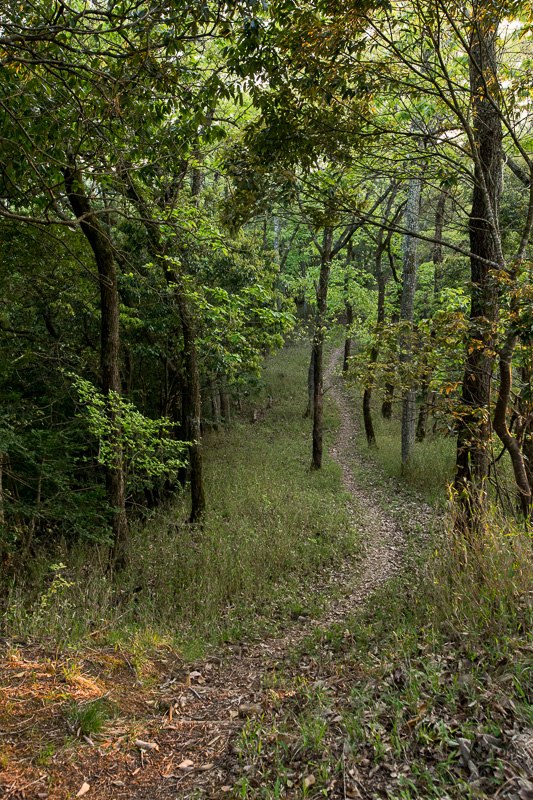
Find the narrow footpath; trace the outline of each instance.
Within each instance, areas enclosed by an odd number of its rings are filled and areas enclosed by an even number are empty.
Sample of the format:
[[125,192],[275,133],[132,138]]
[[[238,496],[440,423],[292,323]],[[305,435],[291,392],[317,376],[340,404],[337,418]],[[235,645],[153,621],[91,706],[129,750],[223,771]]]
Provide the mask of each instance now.
[[[240,643],[220,652],[209,661],[192,666],[188,686],[181,685],[179,680],[162,687],[162,691],[180,711],[153,733],[161,754],[165,755],[159,778],[154,786],[154,772],[135,776],[139,781],[131,798],[195,797],[199,795],[216,798],[230,797],[241,769],[237,750],[232,746],[237,734],[249,720],[268,719],[273,709],[268,677],[285,666],[315,626],[325,629],[338,624],[358,606],[368,601],[376,590],[400,571],[405,547],[405,532],[397,518],[383,509],[386,491],[377,487],[371,494],[358,486],[354,473],[354,465],[363,472],[370,467],[356,452],[357,421],[342,384],[339,369],[342,347],[333,351],[325,373],[325,387],[340,409],[341,424],[330,455],[342,467],[344,486],[351,497],[350,510],[354,525],[361,530],[363,553],[346,561],[327,584],[317,584],[317,590],[330,591],[334,583],[336,597],[319,621],[303,617],[282,636],[251,643]],[[431,525],[431,508],[417,503],[418,524]],[[309,668],[305,656],[296,665],[303,674]]]
[[[332,353],[325,375],[325,389],[340,409],[341,425],[329,455],[342,467],[350,517],[359,535],[360,547],[338,567],[321,572],[314,581],[313,593],[328,600],[319,620],[303,614],[279,636],[221,646],[211,657],[192,664],[162,655],[152,685],[138,681],[138,674],[125,653],[115,649],[87,651],[70,679],[81,684],[89,699],[102,693],[98,683],[99,670],[106,659],[116,667],[116,678],[104,696],[122,696],[129,709],[127,717],[115,719],[100,737],[80,736],[80,731],[68,731],[74,744],[64,747],[65,732],[50,715],[50,729],[42,728],[42,749],[25,772],[0,774],[0,794],[8,800],[33,797],[65,800],[69,797],[86,796],[87,800],[164,800],[180,798],[241,798],[243,779],[253,793],[263,785],[261,776],[240,757],[239,744],[245,732],[261,726],[272,731],[283,718],[283,705],[295,694],[279,687],[294,679],[302,685],[314,685],[328,679],[327,652],[313,656],[308,647],[309,641],[321,642],[325,631],[341,628],[355,609],[364,605],[378,589],[401,571],[406,548],[406,530],[399,518],[415,520],[419,532],[431,524],[431,510],[417,499],[411,501],[398,485],[357,454],[357,413],[343,386],[339,370],[342,347]],[[14,653],[5,678],[28,683],[30,700],[40,688],[55,703],[65,667],[44,654],[41,644],[22,643]],[[8,733],[15,743],[32,719],[21,722],[21,730]],[[294,767],[297,786],[305,779],[304,766]],[[384,510],[394,507],[399,514]]]

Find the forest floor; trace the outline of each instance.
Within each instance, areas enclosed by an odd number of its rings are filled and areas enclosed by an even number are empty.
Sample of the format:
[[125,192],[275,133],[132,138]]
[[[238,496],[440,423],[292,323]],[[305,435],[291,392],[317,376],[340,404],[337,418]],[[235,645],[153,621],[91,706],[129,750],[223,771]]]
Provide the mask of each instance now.
[[[428,633],[393,621],[414,603],[414,587],[403,575],[428,550],[433,511],[354,452],[358,425],[336,372],[342,351],[334,350],[326,374],[326,386],[341,411],[341,424],[330,455],[343,467],[343,484],[351,496],[350,516],[363,535],[363,552],[347,558],[333,576],[318,575],[316,590],[336,597],[318,621],[303,611],[280,636],[222,645],[209,657],[188,664],[169,648],[139,667],[127,652],[115,647],[87,647],[73,658],[40,642],[8,641],[0,658],[0,796],[7,798],[68,798],[86,796],[100,799],[231,798],[415,798],[496,797],[508,800],[533,800],[533,739],[524,708],[518,709],[509,687],[516,685],[516,668],[530,670],[532,646],[522,637],[497,656],[496,668],[489,674],[484,651],[451,625],[438,642]],[[72,705],[70,717],[63,712],[67,701]],[[524,658],[510,657],[518,649]]]

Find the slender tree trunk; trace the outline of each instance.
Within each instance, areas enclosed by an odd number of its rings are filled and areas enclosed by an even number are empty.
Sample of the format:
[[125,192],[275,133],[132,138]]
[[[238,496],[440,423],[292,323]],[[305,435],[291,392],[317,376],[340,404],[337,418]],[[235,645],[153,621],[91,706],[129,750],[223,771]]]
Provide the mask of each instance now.
[[[205,494],[204,489],[201,426],[201,400],[200,379],[193,318],[187,298],[172,264],[169,260],[164,260],[165,279],[172,289],[174,298],[178,307],[184,342],[184,354],[183,358],[184,380],[182,396],[182,411],[184,419],[185,440],[193,443],[189,446],[190,461],[189,470],[191,490],[191,522],[200,522],[205,512]],[[149,209],[129,176],[126,177],[128,188],[128,195],[142,212],[148,237],[148,246],[152,254],[164,259],[166,255],[159,228],[152,219]],[[191,195],[197,197],[202,184],[199,166],[191,181]],[[183,469],[179,474],[183,480]],[[187,254],[183,253],[185,262]]]
[[[373,371],[379,355],[379,347],[376,345],[371,348],[368,381],[368,385],[365,387],[363,397],[363,418],[366,437],[368,445],[372,446],[376,444],[376,438],[373,423],[371,408],[371,403],[373,388]],[[375,260],[375,270],[378,293],[376,331],[378,336],[385,321],[385,295],[386,289],[385,278],[382,266],[382,256],[384,249],[383,239],[384,229],[380,228],[378,233]]]
[[323,348],[325,336],[327,297],[331,265],[331,256],[333,237],[333,228],[327,225],[324,230],[321,252],[321,265],[319,281],[316,294],[317,298],[317,308],[316,321],[313,344],[314,356],[314,384],[313,407],[313,447],[311,469],[321,469],[322,463],[323,439]]
[[201,429],[201,393],[199,369],[194,326],[191,313],[187,299],[182,291],[177,291],[176,296],[184,339],[183,361],[185,382],[184,405],[185,429],[186,440],[190,442],[189,447],[191,498],[191,504],[190,523],[201,523],[205,513],[205,497],[203,475],[203,455]]
[[[443,255],[442,244],[435,242],[432,249],[432,259],[434,266],[434,292],[436,296],[441,287],[441,282],[442,278],[441,274],[443,259]],[[446,190],[441,190],[437,201],[437,205],[435,215],[435,240],[442,241],[444,222],[444,215],[447,196]]]
[[394,384],[385,384],[385,398],[382,404],[381,411],[383,419],[391,420],[392,416],[392,405],[394,397],[394,393],[395,389]]
[[268,218],[268,214],[266,211],[265,214],[263,222],[263,250],[267,250],[268,243],[267,234],[268,226],[267,228]]
[[500,387],[494,413],[493,426],[495,431],[509,453],[511,460],[516,484],[518,489],[520,506],[524,516],[528,518],[532,499],[531,488],[528,478],[522,452],[518,441],[509,431],[506,420],[507,410],[512,388],[512,359],[518,337],[513,333],[509,333],[500,352],[499,370],[500,374]]
[[525,468],[529,486],[533,488],[533,418],[531,400],[531,371],[529,366],[522,366],[521,371],[522,390],[519,399],[519,407],[520,413],[524,420],[521,436],[522,451],[524,459]]
[[424,383],[422,387],[422,402],[419,411],[416,429],[416,442],[422,442],[426,438],[427,432],[427,425],[430,403],[430,394],[428,391],[428,384]]
[[273,217],[274,229],[274,250],[276,263],[279,264],[280,262],[280,242],[281,222],[280,218],[277,214]]
[[222,419],[225,425],[228,426],[231,424],[231,408],[230,395],[228,389],[226,378],[224,377],[222,380],[220,391],[220,403]]
[[[411,334],[414,314],[414,305],[418,268],[418,240],[416,236],[419,230],[420,219],[421,179],[417,177],[412,177],[409,182],[407,202],[405,212],[405,229],[410,232],[404,235],[402,246],[403,254],[403,278],[400,317],[402,321],[408,323],[401,346],[400,359],[404,367],[409,367],[412,361],[412,338]],[[402,466],[406,464],[411,454],[415,439],[416,415],[416,389],[410,386],[403,391],[402,405],[401,454]]]
[[469,71],[473,110],[473,134],[475,139],[474,184],[469,225],[472,289],[470,315],[470,328],[462,390],[462,398],[465,409],[459,427],[457,447],[457,467],[455,484],[464,512],[464,522],[473,532],[481,527],[486,504],[486,482],[489,466],[491,381],[494,367],[494,327],[498,314],[497,289],[493,271],[502,265],[500,235],[498,230],[500,201],[502,189],[502,128],[494,96],[487,96],[487,87],[493,87],[497,69],[496,41],[498,20],[487,0],[474,2]]
[[[395,386],[393,383],[385,383],[385,389],[384,398],[381,409],[382,417],[384,419],[390,420],[392,417],[392,406],[394,398]],[[399,321],[399,314],[395,311],[391,316],[391,323],[396,325]]]
[[352,337],[351,332],[354,317],[353,312],[353,306],[349,297],[349,283],[350,277],[349,272],[349,268],[352,261],[352,243],[351,239],[347,246],[346,260],[345,265],[344,287],[345,303],[346,334],[344,347],[343,366],[343,372],[347,372],[349,367],[349,361],[351,354]]
[[354,316],[353,313],[353,306],[350,301],[346,300],[345,304],[346,326],[346,330],[347,334],[345,339],[343,359],[343,372],[347,372],[349,368],[349,361],[351,354],[352,338],[350,334],[353,323]]
[[210,384],[211,404],[213,420],[213,426],[214,430],[218,431],[221,423],[221,415],[220,392],[215,379],[211,379]]
[[[75,215],[80,219],[80,227],[87,239],[93,251],[98,271],[101,303],[101,341],[100,360],[102,389],[105,395],[115,394],[120,397],[121,389],[119,351],[120,346],[119,331],[119,298],[113,249],[97,217],[93,212],[83,186],[82,172],[72,162],[65,170],[65,185],[68,198]],[[119,569],[124,567],[127,561],[128,527],[126,512],[126,495],[122,448],[120,444],[121,421],[114,402],[110,401],[107,411],[111,430],[115,432],[116,442],[112,464],[106,466],[106,484],[108,500],[112,510],[113,549],[111,558],[113,566]]]
[[314,384],[314,375],[315,353],[315,349],[313,345],[311,352],[310,361],[308,371],[308,378],[307,382],[308,394],[308,401],[306,411],[304,415],[305,418],[311,417],[313,412]]
[[368,446],[371,447],[376,444],[376,440],[371,411],[372,388],[365,388],[363,395],[363,418],[366,438]]

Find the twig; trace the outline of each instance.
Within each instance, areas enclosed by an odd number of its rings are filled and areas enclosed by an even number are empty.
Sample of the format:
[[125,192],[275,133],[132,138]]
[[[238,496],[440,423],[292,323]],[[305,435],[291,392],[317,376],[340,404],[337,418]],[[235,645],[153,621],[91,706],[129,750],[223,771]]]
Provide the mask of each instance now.
[[346,787],[346,778],[345,763],[345,759],[344,744],[343,746],[343,788],[344,800],[348,799],[347,798]]

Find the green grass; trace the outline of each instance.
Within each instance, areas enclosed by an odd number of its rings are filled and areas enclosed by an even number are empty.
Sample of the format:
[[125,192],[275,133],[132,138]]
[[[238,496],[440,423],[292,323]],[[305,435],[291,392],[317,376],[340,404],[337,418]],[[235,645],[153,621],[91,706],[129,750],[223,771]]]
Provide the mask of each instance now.
[[91,701],[72,703],[70,706],[66,715],[66,721],[69,729],[73,735],[90,737],[101,732],[113,714],[110,704],[104,698],[100,698]]
[[[170,640],[193,652],[210,643],[261,635],[282,625],[292,612],[318,614],[325,599],[312,590],[313,576],[327,565],[332,567],[356,548],[355,536],[346,513],[340,468],[325,455],[322,471],[310,473],[311,449],[311,421],[304,418],[309,345],[295,345],[267,359],[260,387],[230,428],[206,435],[205,469],[208,515],[202,532],[186,524],[187,502],[185,496],[132,531],[131,567],[113,583],[105,569],[106,551],[85,545],[38,556],[33,567],[30,591],[27,576],[13,584],[3,622],[6,633],[48,635],[67,644],[92,634],[110,642],[127,640],[148,643]],[[339,423],[336,407],[325,397],[325,445],[331,442]],[[253,408],[258,411],[256,423],[250,423]],[[272,408],[266,408],[269,394],[273,399]],[[51,564],[65,565],[51,570]]]
[[353,386],[349,390],[360,417],[360,434],[358,438],[358,449],[364,455],[370,456],[381,468],[387,476],[401,478],[404,483],[419,494],[431,505],[437,502],[443,503],[447,497],[447,488],[454,478],[456,450],[456,441],[454,436],[444,436],[441,432],[434,434],[430,432],[423,441],[415,443],[412,455],[408,466],[402,470],[401,461],[401,403],[397,401],[393,403],[393,414],[390,420],[384,419],[381,414],[381,396],[379,392],[373,392],[372,405],[373,422],[378,445],[369,449],[366,442],[362,417],[362,393]]
[[[237,745],[248,777],[253,774],[260,789],[251,789],[241,796],[268,800],[279,796],[279,781],[297,798],[304,798],[303,776],[313,773],[317,795],[346,787],[348,796],[388,797],[406,800],[495,796],[514,760],[513,739],[519,731],[530,731],[533,717],[533,609],[530,599],[533,571],[530,536],[495,517],[483,543],[469,548],[450,534],[440,536],[431,553],[423,552],[411,541],[405,574],[384,586],[366,607],[338,625],[317,630],[294,651],[292,661],[276,674],[274,688],[280,698],[271,718],[246,729]],[[461,753],[460,740],[470,749],[474,774]]]
[[[369,448],[364,433],[362,413],[362,392],[358,387],[348,384],[347,389],[352,399],[355,411],[359,416],[358,451],[365,457],[376,463],[386,476],[396,479],[407,489],[411,489],[429,504],[444,506],[449,498],[449,487],[454,482],[456,459],[456,436],[444,429],[444,424],[441,419],[433,432],[434,419],[430,416],[428,422],[428,434],[422,442],[415,442],[409,463],[403,467],[401,463],[401,401],[396,398],[393,403],[393,411],[391,420],[384,419],[381,414],[382,393],[378,390],[373,391],[372,404],[372,416],[377,445]],[[486,486],[490,501],[504,505],[504,511],[511,517],[516,515],[516,488],[510,458],[506,452],[500,458],[501,444],[494,434],[493,447],[497,464],[491,468],[491,478]],[[497,473],[497,485],[493,479]]]

